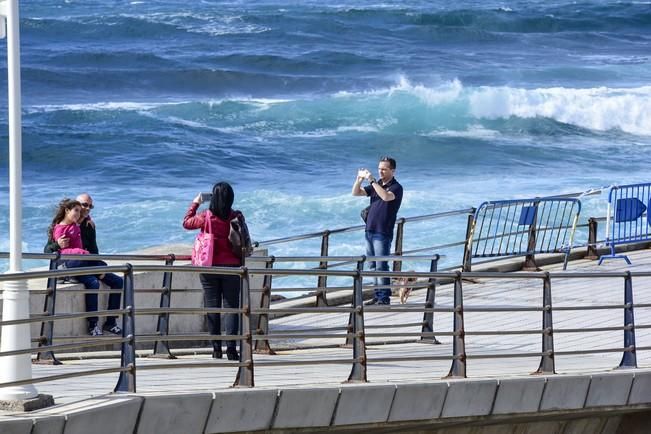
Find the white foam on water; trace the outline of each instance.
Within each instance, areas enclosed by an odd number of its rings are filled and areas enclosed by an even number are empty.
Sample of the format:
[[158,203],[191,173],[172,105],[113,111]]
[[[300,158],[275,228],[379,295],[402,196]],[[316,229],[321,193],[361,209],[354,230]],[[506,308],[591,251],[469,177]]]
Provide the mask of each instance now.
[[553,88],[526,89],[506,87],[483,87],[469,91],[470,113],[478,119],[505,119],[511,117],[529,118],[544,117],[591,130],[602,131],[617,129],[634,135],[651,135],[651,85],[635,88],[609,88],[605,87],[582,89],[557,87]]

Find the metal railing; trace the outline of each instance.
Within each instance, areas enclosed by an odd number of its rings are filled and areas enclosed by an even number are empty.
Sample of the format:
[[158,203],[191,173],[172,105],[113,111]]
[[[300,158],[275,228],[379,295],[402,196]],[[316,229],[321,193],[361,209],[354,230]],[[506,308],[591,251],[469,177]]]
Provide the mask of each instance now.
[[[231,268],[158,265],[131,265],[31,272],[0,275],[0,281],[35,279],[110,272],[121,273],[124,277],[124,307],[118,311],[103,311],[90,313],[99,316],[122,314],[123,337],[93,339],[87,342],[60,345],[50,344],[39,347],[0,353],[0,357],[19,354],[54,352],[112,344],[121,344],[120,367],[89,370],[0,384],[0,388],[96,374],[120,373],[114,391],[136,392],[136,373],[138,369],[160,369],[210,367],[238,367],[234,385],[240,387],[254,387],[256,370],[276,366],[288,366],[306,364],[342,364],[351,366],[347,382],[367,382],[367,370],[375,363],[422,362],[430,360],[448,361],[451,365],[447,377],[465,378],[472,359],[540,358],[538,372],[548,374],[556,373],[557,356],[596,354],[611,352],[622,352],[620,367],[637,368],[636,352],[650,347],[636,347],[635,332],[637,328],[646,329],[651,325],[635,325],[634,308],[651,308],[651,304],[635,304],[633,297],[633,279],[651,277],[651,272],[584,273],[558,272],[499,273],[495,272],[397,272],[363,271],[361,265],[364,261],[384,258],[349,257],[336,259],[354,261],[357,265],[354,270],[246,268]],[[135,272],[198,273],[240,276],[241,307],[237,309],[213,308],[137,308],[134,296],[134,276]],[[324,307],[252,307],[251,302],[251,276],[316,276],[322,275],[348,279],[352,300],[350,306]],[[165,363],[138,368],[136,362],[136,345],[140,342],[178,342],[209,339],[236,340],[240,341],[240,360],[235,363]],[[138,315],[203,314],[208,313],[236,313],[241,316],[241,330],[237,336],[175,335],[139,335],[136,324]],[[464,295],[464,281],[477,279],[492,280],[519,279],[540,281],[541,303],[527,306],[488,306],[476,305]],[[351,357],[304,360],[255,361],[254,342],[288,339],[347,339],[351,349]],[[552,283],[557,279],[595,279],[622,279],[623,303],[552,306]],[[436,331],[437,336],[452,337],[451,351],[443,356],[440,352],[410,356],[393,356],[367,357],[368,338],[436,341],[432,323],[427,318],[437,313],[447,313],[453,317],[450,329]],[[363,278],[397,278],[412,277],[427,280],[418,282],[429,289],[424,303],[383,306],[363,306]],[[342,329],[329,327],[298,332],[278,329],[264,331],[253,326],[253,315],[297,314],[344,314],[350,317],[344,333],[330,333]],[[463,317],[468,312],[539,313],[543,316],[537,329],[476,330],[468,328]],[[541,351],[517,352],[474,353],[466,348],[466,336],[510,335],[539,336],[541,340]],[[589,328],[556,328],[553,319],[554,312],[587,310],[619,310],[624,312],[624,325],[619,327],[605,325]],[[554,351],[555,335],[561,333],[589,333],[623,331],[623,342],[610,341],[608,347]],[[401,317],[416,313],[425,315],[419,332],[389,330],[416,325],[411,322],[365,325],[366,316],[378,313],[391,313]],[[453,283],[453,306],[436,305],[435,298],[436,284]],[[88,312],[49,315],[48,321],[88,317]],[[36,315],[29,319],[0,321],[0,326],[44,321],[44,315]],[[291,258],[313,261],[322,258]],[[272,258],[277,262],[281,262],[282,258]]]

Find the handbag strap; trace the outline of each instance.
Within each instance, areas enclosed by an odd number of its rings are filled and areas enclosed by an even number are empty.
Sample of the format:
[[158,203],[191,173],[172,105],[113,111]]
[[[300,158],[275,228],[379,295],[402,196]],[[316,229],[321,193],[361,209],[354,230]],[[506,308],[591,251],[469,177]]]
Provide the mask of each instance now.
[[203,230],[204,228],[204,233],[212,234],[212,226],[211,222],[212,214],[210,210],[211,209],[207,209],[204,214],[204,223]]

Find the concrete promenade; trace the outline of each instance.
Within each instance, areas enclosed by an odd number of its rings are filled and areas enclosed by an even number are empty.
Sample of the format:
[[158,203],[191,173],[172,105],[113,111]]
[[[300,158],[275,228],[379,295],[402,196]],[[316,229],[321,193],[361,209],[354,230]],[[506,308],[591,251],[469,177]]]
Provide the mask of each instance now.
[[[255,354],[255,389],[231,389],[238,368],[225,360],[212,360],[207,353],[181,355],[175,360],[137,358],[137,394],[111,395],[118,376],[114,373],[36,384],[40,392],[54,395],[57,406],[25,415],[0,417],[0,433],[84,433],[92,423],[92,432],[189,433],[292,429],[389,432],[504,433],[593,433],[642,432],[651,408],[651,355],[650,308],[635,308],[638,369],[613,370],[622,359],[623,331],[580,331],[589,327],[623,327],[623,309],[568,311],[554,311],[555,351],[604,350],[596,354],[556,355],[556,375],[531,375],[540,362],[541,340],[540,334],[474,335],[477,331],[541,330],[541,312],[473,312],[471,307],[540,306],[542,298],[541,279],[477,279],[472,282],[463,281],[468,379],[445,379],[451,363],[452,336],[440,336],[441,345],[417,342],[417,338],[372,336],[384,332],[420,332],[420,326],[401,327],[397,325],[422,321],[422,313],[365,312],[369,384],[343,384],[351,370],[352,349],[341,347],[344,338],[309,339],[295,338],[271,343],[278,355]],[[571,279],[552,279],[553,308],[572,306],[623,305],[623,278]],[[327,327],[346,327],[348,313],[315,314],[311,313],[272,319],[271,332]],[[67,359],[62,366],[33,365],[34,377],[119,366],[119,358],[105,358],[106,353],[99,357]],[[633,265],[614,259],[599,267],[600,271],[651,271],[651,250],[629,252]],[[651,278],[633,278],[635,304],[651,303]],[[452,307],[452,285],[439,285],[436,296],[437,307]],[[452,313],[434,313],[436,333],[452,331]],[[571,261],[568,272],[597,270],[596,261]],[[408,303],[415,306],[424,303],[425,290],[415,291]],[[489,358],[493,354],[517,354],[521,357]],[[280,362],[300,361],[307,364],[283,366]],[[560,265],[544,267],[550,271],[560,271]]]

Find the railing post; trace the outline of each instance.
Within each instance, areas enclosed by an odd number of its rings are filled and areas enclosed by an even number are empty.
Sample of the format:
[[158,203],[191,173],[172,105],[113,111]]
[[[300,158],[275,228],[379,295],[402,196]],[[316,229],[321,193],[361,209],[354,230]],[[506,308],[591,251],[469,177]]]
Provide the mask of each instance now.
[[113,392],[136,392],[136,354],[135,350],[136,344],[135,321],[134,279],[132,264],[126,263],[127,269],[124,274],[123,307],[127,312],[123,314],[122,323],[122,337],[129,340],[121,344],[121,367],[128,370],[121,372],[117,383]]
[[[272,283],[272,274],[264,274],[262,293],[259,307],[266,311],[257,315],[257,321],[256,334],[263,335],[267,335],[269,332],[269,313]],[[256,340],[254,345],[255,353],[274,355],[275,353],[271,348],[267,338],[260,340]],[[275,257],[271,256],[269,260],[265,262],[265,268],[269,270],[273,268]]]
[[[318,276],[316,298],[316,306],[321,307],[328,306],[327,298],[326,294],[327,286],[327,276],[323,275]],[[325,230],[322,235],[321,250],[321,257],[327,257],[329,253],[329,238],[330,232],[329,230]],[[321,261],[319,265],[319,269],[324,269],[324,270],[328,268],[328,264],[327,260],[325,261]]]
[[528,231],[528,237],[527,252],[524,263],[522,269],[526,271],[537,271],[538,269],[535,261],[535,257],[536,239],[537,235],[536,232],[537,218],[539,202],[535,200],[534,205],[534,214],[533,221],[530,225]]
[[236,379],[233,385],[235,387],[254,387],[254,372],[253,357],[252,336],[251,329],[252,329],[250,297],[250,277],[248,269],[242,266],[242,273],[240,281],[241,301],[241,310],[240,319],[241,334],[243,338],[240,342],[240,366],[237,373]]
[[551,284],[551,280],[549,272],[546,272],[543,278],[543,298],[542,329],[542,354],[540,364],[536,374],[555,374],[555,366],[554,345],[553,328],[552,305]]
[[467,220],[466,236],[465,237],[464,253],[462,261],[462,271],[467,272],[471,271],[472,245],[472,238],[474,230],[475,219],[474,212],[469,214]]
[[[160,298],[160,308],[169,308],[171,304],[172,279],[173,275],[172,271],[167,270],[163,276],[162,290]],[[163,340],[158,340],[154,343],[154,347],[152,357],[158,357],[170,359],[175,359],[176,357],[171,352],[168,345],[168,342]],[[168,336],[169,332],[169,312],[163,312],[158,315],[157,329],[156,334],[159,336]],[[164,265],[171,266],[174,264],[175,258],[175,254],[169,254]]]
[[461,272],[457,271],[454,283],[454,316],[453,327],[454,331],[453,344],[453,354],[454,358],[449,372],[447,377],[458,378],[466,378],[466,364],[465,341],[465,336],[463,312],[463,294],[462,287]]
[[[56,311],[56,298],[57,276],[48,277],[47,284],[47,290],[44,303],[44,313],[50,318],[54,316]],[[42,339],[39,343],[39,347],[44,345],[49,346],[53,345],[54,321],[50,320],[41,323],[40,335]],[[56,357],[52,350],[38,353],[35,362],[41,364],[47,364],[60,365],[61,363]],[[60,259],[60,251],[56,251],[55,258],[50,260],[49,270],[53,271],[57,269]]]
[[[402,256],[403,252],[404,228],[406,222],[406,218],[400,218],[397,222],[396,238],[394,256]],[[402,270],[402,261],[394,260],[393,265],[393,270],[394,272]]]
[[[347,335],[344,347],[349,347],[353,345],[353,338],[351,335],[354,329],[354,325],[355,313],[351,312],[349,315],[349,319],[347,327]],[[357,272],[362,272],[364,268],[365,256],[363,256],[361,260],[357,261],[357,266],[356,268]],[[353,284],[353,292],[351,302],[351,306],[355,307],[355,294],[354,281]],[[363,285],[362,287],[362,296],[363,294]]]
[[[436,278],[429,278],[426,298],[425,303],[425,308],[428,309],[434,308],[435,304]],[[434,312],[424,312],[423,319],[422,333],[433,333]],[[438,254],[431,260],[430,272],[437,272],[437,264],[440,257]],[[441,342],[437,340],[435,336],[427,337],[421,336],[420,341],[423,342],[430,342],[434,344],[440,344]]]
[[598,223],[596,219],[591,216],[588,221],[588,240],[587,253],[585,259],[593,260],[597,260],[599,257],[596,244],[597,243],[597,239]]
[[632,283],[632,279],[631,272],[627,270],[624,285],[625,306],[624,311],[624,346],[625,348],[622,359],[619,365],[619,368],[637,368],[635,331],[634,316],[634,309]]
[[358,269],[355,275],[353,285],[354,289],[353,300],[352,304],[354,317],[352,330],[353,338],[353,365],[349,376],[347,382],[367,382],[367,372],[366,357],[365,338],[364,317],[362,285],[362,275],[359,269],[360,263],[363,267],[363,260],[358,263]]

